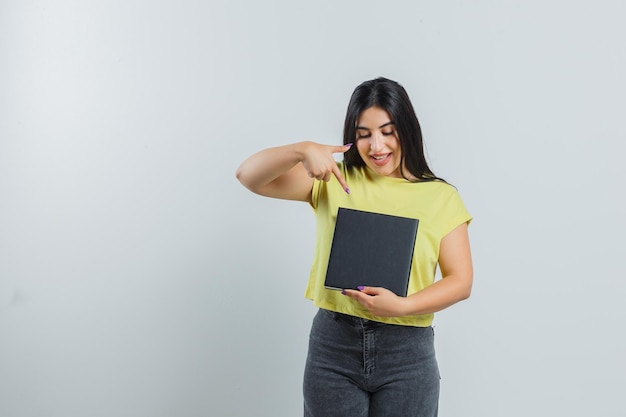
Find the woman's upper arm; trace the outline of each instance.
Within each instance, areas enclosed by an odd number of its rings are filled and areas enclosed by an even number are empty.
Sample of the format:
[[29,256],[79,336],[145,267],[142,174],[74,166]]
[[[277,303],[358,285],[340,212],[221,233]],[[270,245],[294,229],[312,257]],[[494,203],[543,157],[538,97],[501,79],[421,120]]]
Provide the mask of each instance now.
[[258,194],[270,197],[289,200],[303,201],[311,203],[312,199],[312,192],[314,179],[308,176],[306,170],[300,162],[289,170],[266,185],[256,190]]
[[302,144],[291,144],[279,147],[264,149],[246,159],[237,169],[236,176],[241,183],[252,192],[269,197],[310,202],[314,179],[310,177],[303,165],[299,160],[299,148]]
[[439,264],[441,270],[442,278],[453,277],[460,280],[463,284],[467,286],[468,296],[471,288],[473,277],[473,270],[468,230],[468,225],[465,221],[442,238],[440,245]]

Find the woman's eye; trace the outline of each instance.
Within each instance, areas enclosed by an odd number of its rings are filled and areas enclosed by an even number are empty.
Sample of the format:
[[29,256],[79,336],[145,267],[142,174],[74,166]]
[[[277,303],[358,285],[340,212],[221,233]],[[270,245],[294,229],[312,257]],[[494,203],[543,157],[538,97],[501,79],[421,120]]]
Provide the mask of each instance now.
[[366,138],[368,138],[372,135],[368,133],[366,133],[368,134],[364,133],[357,133],[357,139]]
[[394,134],[394,132],[392,131],[384,132],[383,130],[382,134],[386,136],[389,136]]

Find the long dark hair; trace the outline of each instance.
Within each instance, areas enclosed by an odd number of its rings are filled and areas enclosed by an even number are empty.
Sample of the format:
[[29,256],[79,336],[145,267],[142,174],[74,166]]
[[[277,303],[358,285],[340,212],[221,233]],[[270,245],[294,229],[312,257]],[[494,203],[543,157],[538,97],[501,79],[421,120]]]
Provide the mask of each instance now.
[[[420,125],[409,97],[405,90],[399,83],[385,78],[380,77],[369,81],[366,81],[356,87],[350,99],[344,125],[343,144],[354,143],[357,137],[356,128],[361,113],[368,108],[376,106],[385,110],[395,125],[395,129],[400,143],[401,155],[401,163],[400,167],[402,176],[409,179],[405,169],[419,181],[443,180],[435,175],[429,167],[424,154],[422,135]],[[350,150],[344,153],[344,161],[347,167],[360,167],[366,165],[354,145]]]

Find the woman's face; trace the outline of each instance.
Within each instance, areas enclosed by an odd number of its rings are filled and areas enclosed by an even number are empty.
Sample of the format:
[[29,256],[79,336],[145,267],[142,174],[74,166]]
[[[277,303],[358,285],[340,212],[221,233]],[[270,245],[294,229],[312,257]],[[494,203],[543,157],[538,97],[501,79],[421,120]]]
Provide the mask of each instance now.
[[379,175],[402,178],[401,169],[401,150],[394,123],[390,118],[389,114],[382,108],[374,106],[367,109],[362,112],[357,122],[357,129],[356,146],[360,156],[368,167],[373,171]]

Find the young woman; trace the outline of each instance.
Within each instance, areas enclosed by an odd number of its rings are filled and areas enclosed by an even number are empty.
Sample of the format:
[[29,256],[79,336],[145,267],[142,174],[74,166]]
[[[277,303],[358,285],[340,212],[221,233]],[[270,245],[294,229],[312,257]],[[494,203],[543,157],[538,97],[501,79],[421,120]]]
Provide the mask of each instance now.
[[[311,331],[304,380],[304,416],[309,417],[381,417],[385,416],[422,417],[437,415],[440,377],[435,356],[432,323],[434,313],[470,296],[473,274],[467,227],[471,219],[456,189],[432,173],[424,156],[421,129],[408,95],[399,83],[383,78],[363,82],[356,88],[350,100],[345,121],[343,147],[310,142],[301,142],[263,150],[249,157],[237,170],[237,179],[250,190],[263,196],[307,202],[314,208],[317,222],[314,259],[305,295],[319,307]],[[326,290],[324,282],[338,207],[348,208],[419,219],[407,297],[401,297],[384,288],[363,286],[342,291]],[[343,163],[337,163],[332,156],[340,151],[344,154]],[[442,280],[434,281],[437,264],[441,270]]]

